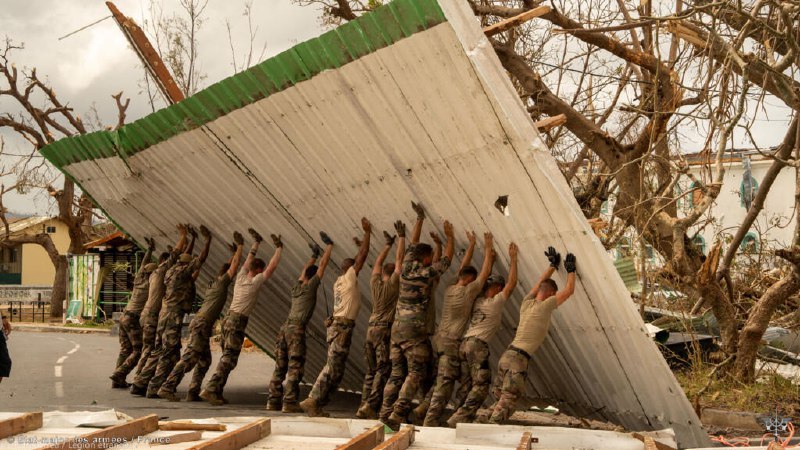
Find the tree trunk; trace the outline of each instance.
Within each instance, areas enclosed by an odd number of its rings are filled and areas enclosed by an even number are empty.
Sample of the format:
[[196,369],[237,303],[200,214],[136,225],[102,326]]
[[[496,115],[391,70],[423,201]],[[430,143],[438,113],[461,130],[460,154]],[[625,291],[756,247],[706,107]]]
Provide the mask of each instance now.
[[55,268],[55,275],[53,285],[51,300],[51,318],[56,318],[61,319],[64,312],[64,304],[67,299],[67,292],[68,266],[66,256],[62,255],[58,255],[57,260],[54,264]]

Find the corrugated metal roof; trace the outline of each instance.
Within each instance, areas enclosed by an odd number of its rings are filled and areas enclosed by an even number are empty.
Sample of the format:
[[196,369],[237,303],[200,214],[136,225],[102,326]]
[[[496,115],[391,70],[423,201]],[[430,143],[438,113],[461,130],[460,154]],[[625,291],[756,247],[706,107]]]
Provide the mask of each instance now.
[[[52,219],[51,217],[45,216],[32,216],[9,221],[9,234],[13,236],[24,232],[30,228],[39,225]],[[0,223],[0,234],[5,235],[5,229],[2,223]],[[43,232],[43,230],[34,230],[29,234],[35,234]]]
[[[338,243],[333,254],[334,263],[357,252],[350,238],[359,234],[359,217],[368,216],[377,230],[388,229],[398,217],[411,223],[410,200],[422,201],[429,213],[424,236],[448,218],[457,226],[457,249],[466,248],[463,229],[492,230],[500,250],[496,269],[506,273],[508,264],[505,248],[512,239],[520,245],[520,285],[506,308],[502,326],[491,345],[494,363],[515,334],[520,300],[548,264],[542,254],[549,244],[578,255],[579,281],[575,297],[558,309],[546,343],[534,356],[529,375],[529,396],[548,400],[573,414],[608,420],[636,430],[674,427],[681,446],[697,446],[708,441],[689,402],[646,331],[612,262],[584,218],[572,194],[466,3],[429,0],[399,0],[222,82],[184,101],[120,129],[61,141],[42,150],[48,159],[77,181],[109,215],[133,237],[155,236],[160,248],[173,241],[175,222],[205,223],[215,234],[205,276],[212,273],[228,258],[224,243],[233,231],[253,226],[265,233],[282,233],[287,246],[279,269],[263,290],[247,329],[251,339],[269,350],[288,309],[290,287],[308,257],[307,242],[317,239],[318,230],[327,230]],[[312,381],[326,360],[323,321],[332,307],[331,288],[336,275],[327,275],[309,331],[306,381]],[[365,365],[361,353],[369,310],[368,267],[360,276],[363,302],[342,387],[359,390]],[[492,206],[499,195],[509,195],[510,216],[503,215]],[[376,240],[369,261],[373,261],[381,242]],[[563,272],[555,280],[565,282]]]

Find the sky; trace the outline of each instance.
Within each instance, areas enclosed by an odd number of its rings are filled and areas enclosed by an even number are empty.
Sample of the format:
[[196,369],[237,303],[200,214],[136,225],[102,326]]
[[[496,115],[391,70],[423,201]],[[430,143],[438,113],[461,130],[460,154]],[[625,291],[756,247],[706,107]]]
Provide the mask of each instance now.
[[[102,121],[108,125],[116,122],[116,107],[111,95],[121,91],[132,100],[126,116],[128,123],[150,113],[150,106],[140,87],[144,70],[113,19],[108,19],[64,39],[59,38],[110,14],[103,0],[0,0],[0,38],[8,37],[17,43],[25,43],[25,49],[12,55],[17,67],[36,67],[38,76],[48,81],[62,100],[68,102],[78,115],[86,117],[94,103]],[[234,74],[226,19],[232,23],[232,40],[237,51],[237,64],[250,42],[243,0],[209,0],[205,14],[206,20],[198,33],[200,69],[207,75],[203,87]],[[256,54],[266,45],[264,59],[324,32],[319,21],[320,11],[315,7],[300,7],[287,0],[254,0],[252,11],[253,25],[258,28],[255,40]],[[12,195],[4,200],[9,211],[28,214],[54,214],[55,210],[50,199],[43,195]],[[115,0],[115,4],[124,14],[132,18],[141,26],[150,0]],[[7,153],[21,153],[30,149],[29,145],[0,130],[5,140]],[[179,0],[160,0],[166,13],[175,8]],[[0,102],[0,112],[10,111],[11,104]]]

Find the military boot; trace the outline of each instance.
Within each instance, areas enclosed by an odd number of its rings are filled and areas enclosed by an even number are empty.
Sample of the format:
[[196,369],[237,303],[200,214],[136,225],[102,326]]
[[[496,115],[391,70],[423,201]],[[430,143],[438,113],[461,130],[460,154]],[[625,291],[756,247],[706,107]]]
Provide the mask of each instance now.
[[323,411],[319,406],[317,400],[309,396],[307,399],[299,403],[299,405],[306,414],[310,417],[329,417],[329,414]]

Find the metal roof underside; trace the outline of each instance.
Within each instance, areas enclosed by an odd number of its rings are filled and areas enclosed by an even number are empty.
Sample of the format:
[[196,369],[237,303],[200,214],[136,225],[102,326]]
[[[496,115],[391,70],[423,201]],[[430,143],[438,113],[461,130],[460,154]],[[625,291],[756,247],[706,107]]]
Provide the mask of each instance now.
[[[351,238],[359,233],[359,217],[369,216],[378,232],[399,218],[413,222],[409,201],[420,200],[430,214],[423,237],[449,219],[457,226],[457,249],[465,248],[464,228],[494,232],[498,251],[497,271],[508,272],[507,244],[513,239],[520,245],[520,285],[506,308],[502,327],[491,344],[494,363],[515,334],[520,300],[547,265],[543,252],[549,244],[578,255],[579,279],[576,295],[556,312],[547,341],[533,357],[529,375],[529,397],[544,399],[576,415],[611,421],[637,431],[673,427],[682,447],[708,443],[696,415],[645,328],[614,265],[582,215],[573,196],[465,1],[398,0],[221,82],[192,97],[117,130],[61,140],[41,151],[48,159],[78,183],[117,224],[137,240],[154,235],[161,249],[175,240],[175,222],[205,223],[216,235],[203,277],[209,277],[229,256],[224,244],[233,231],[252,226],[264,233],[282,233],[287,248],[277,273],[263,289],[247,330],[250,338],[270,351],[277,330],[287,315],[290,288],[308,257],[307,244],[326,229],[336,241],[333,263],[356,254]],[[326,360],[323,322],[332,307],[331,288],[336,274],[328,273],[309,330],[306,381],[312,381]],[[361,352],[370,308],[369,267],[360,276],[363,302],[342,387],[359,390],[365,365]],[[499,195],[509,195],[510,215],[504,215],[492,206]],[[378,253],[382,240],[374,239],[369,262]],[[560,285],[565,281],[563,270],[555,276]],[[483,252],[479,248],[473,264],[478,265]]]

